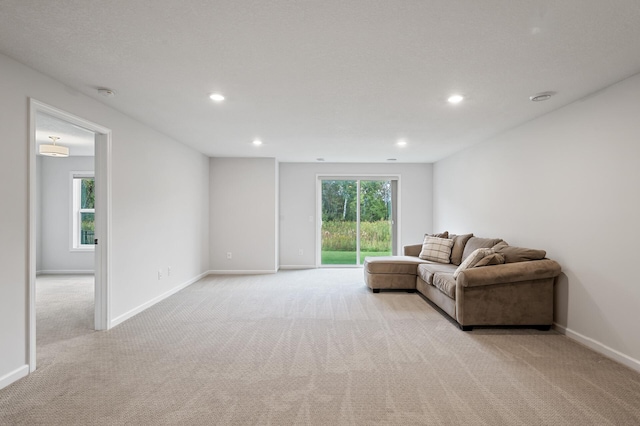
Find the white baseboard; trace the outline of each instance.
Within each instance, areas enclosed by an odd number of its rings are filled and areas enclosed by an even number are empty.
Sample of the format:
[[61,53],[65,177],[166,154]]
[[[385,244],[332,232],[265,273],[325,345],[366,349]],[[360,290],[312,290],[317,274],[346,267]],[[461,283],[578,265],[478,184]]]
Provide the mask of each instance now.
[[317,269],[317,265],[280,265],[278,270],[302,270],[313,269]]
[[277,273],[277,270],[209,270],[207,275],[254,275],[273,274]]
[[94,275],[95,271],[93,270],[42,270],[40,271],[36,271],[36,275],[90,275]]
[[29,373],[29,366],[25,364],[17,369],[1,377],[0,378],[0,390],[8,386],[21,378],[26,377]]
[[640,372],[640,361],[607,346],[600,342],[581,334],[561,325],[554,323],[554,329],[570,338],[599,353],[636,371]]
[[167,298],[194,283],[207,276],[209,272],[204,272],[186,282],[179,285],[168,291],[133,309],[121,315],[114,319],[110,323],[110,328],[114,327],[119,324],[129,319],[159,302]]

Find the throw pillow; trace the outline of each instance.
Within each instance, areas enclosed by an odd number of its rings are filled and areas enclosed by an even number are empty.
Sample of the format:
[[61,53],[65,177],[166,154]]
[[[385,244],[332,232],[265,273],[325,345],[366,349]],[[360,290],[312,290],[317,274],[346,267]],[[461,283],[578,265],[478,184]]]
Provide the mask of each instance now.
[[424,239],[422,251],[419,255],[420,259],[441,263],[449,263],[450,259],[451,251],[453,244],[453,240],[449,239],[434,237],[426,235]]
[[503,264],[505,263],[505,259],[503,255],[499,253],[494,253],[484,257],[479,261],[476,263],[474,267],[477,267],[495,265]]
[[535,260],[539,260],[543,259],[546,255],[546,251],[542,250],[533,249],[510,246],[500,246],[495,251],[505,256],[505,263],[514,263]]
[[453,274],[454,278],[457,278],[460,273],[465,270],[473,267],[481,260],[486,256],[494,253],[493,249],[489,248],[478,248],[469,255],[458,267]]

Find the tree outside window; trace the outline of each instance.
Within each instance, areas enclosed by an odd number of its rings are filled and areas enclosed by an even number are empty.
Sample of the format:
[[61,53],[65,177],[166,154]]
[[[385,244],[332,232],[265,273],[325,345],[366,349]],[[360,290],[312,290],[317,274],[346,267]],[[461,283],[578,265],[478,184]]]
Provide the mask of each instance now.
[[95,237],[94,233],[95,229],[95,183],[93,175],[85,173],[81,174],[73,174],[73,249],[93,249]]

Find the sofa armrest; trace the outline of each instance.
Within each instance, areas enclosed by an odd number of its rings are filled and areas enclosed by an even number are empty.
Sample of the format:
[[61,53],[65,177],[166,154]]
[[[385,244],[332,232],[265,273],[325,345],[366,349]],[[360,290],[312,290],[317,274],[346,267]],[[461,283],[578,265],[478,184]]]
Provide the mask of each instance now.
[[422,249],[422,244],[415,244],[413,245],[407,245],[403,246],[403,255],[406,256],[413,256],[418,257]]
[[523,281],[540,280],[556,277],[560,274],[561,268],[558,263],[550,259],[541,259],[543,260],[528,261],[522,262],[472,268],[462,271],[457,278],[457,284],[466,287],[472,287],[519,282]]

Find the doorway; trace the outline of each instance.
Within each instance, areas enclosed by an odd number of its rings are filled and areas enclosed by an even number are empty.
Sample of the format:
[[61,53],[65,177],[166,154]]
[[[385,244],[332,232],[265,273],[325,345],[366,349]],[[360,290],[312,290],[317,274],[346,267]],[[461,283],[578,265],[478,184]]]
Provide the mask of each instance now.
[[358,266],[363,264],[365,257],[396,255],[398,244],[397,198],[398,177],[332,177],[319,177],[319,201],[321,222],[319,229],[319,266]]
[[[95,330],[109,329],[110,231],[111,203],[110,184],[111,130],[30,98],[29,219],[29,363],[31,373],[36,369],[36,278],[39,272],[50,279],[42,279],[52,287],[61,285],[62,281],[81,283],[92,287],[86,292],[91,298],[92,314],[87,318],[88,328]],[[59,139],[48,143],[56,142],[69,150],[68,158],[51,158],[40,155],[44,129],[44,133],[62,133],[67,140]],[[51,243],[55,239],[57,246],[45,248],[43,242]],[[58,182],[54,185],[49,179],[54,174]],[[43,176],[44,171],[51,172],[51,176]],[[74,140],[73,133],[80,139]]]

